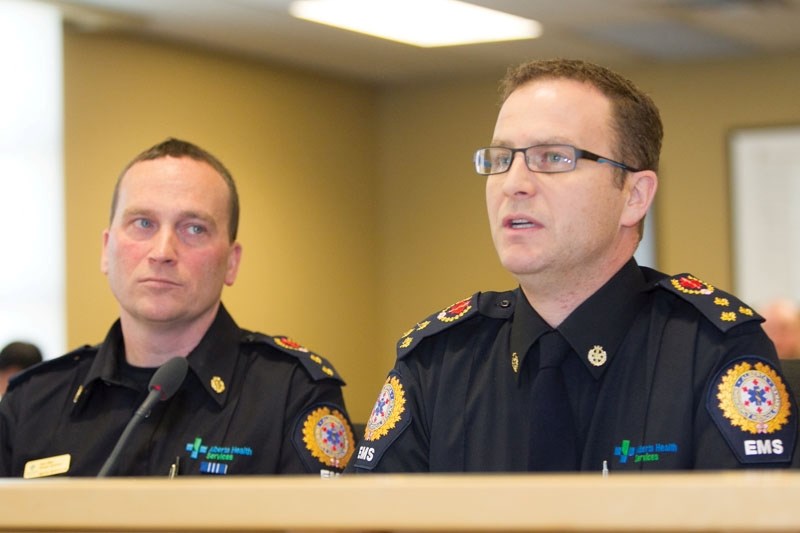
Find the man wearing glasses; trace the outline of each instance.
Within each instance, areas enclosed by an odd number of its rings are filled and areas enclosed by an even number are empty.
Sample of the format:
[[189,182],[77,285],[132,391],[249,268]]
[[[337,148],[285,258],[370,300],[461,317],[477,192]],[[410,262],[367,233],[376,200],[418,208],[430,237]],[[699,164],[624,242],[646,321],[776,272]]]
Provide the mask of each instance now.
[[644,219],[657,191],[662,125],[655,103],[626,79],[604,68],[580,61],[556,60],[529,62],[511,70],[503,81],[503,101],[490,146],[475,151],[476,173],[486,176],[486,197],[491,233],[501,263],[520,282],[516,291],[478,293],[431,316],[412,327],[398,342],[396,363],[380,393],[350,469],[361,472],[426,471],[630,471],[788,467],[796,459],[797,411],[780,371],[774,347],[760,327],[761,318],[740,300],[689,274],[669,276],[638,265],[633,257],[642,235]]

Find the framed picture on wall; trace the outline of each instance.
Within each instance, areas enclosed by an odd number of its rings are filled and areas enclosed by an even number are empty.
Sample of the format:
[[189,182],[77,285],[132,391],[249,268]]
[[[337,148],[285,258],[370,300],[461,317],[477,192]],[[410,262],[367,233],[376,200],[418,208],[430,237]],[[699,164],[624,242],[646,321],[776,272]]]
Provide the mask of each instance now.
[[736,129],[729,135],[730,186],[733,272],[736,294],[748,303],[758,306],[777,298],[789,298],[800,302],[800,125]]

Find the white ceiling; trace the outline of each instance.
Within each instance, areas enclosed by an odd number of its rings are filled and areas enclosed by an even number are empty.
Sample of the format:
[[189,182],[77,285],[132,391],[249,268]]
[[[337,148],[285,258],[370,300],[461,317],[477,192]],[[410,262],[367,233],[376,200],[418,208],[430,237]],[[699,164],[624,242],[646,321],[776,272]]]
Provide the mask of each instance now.
[[386,41],[296,19],[288,15],[289,0],[44,0],[62,6],[67,22],[84,31],[118,31],[183,42],[350,78],[377,83],[396,83],[410,80],[451,78],[498,71],[526,59],[552,57],[578,57],[610,65],[640,62],[689,61],[800,52],[800,0],[469,0],[473,3],[540,21],[544,27],[543,37],[533,40],[427,49]]

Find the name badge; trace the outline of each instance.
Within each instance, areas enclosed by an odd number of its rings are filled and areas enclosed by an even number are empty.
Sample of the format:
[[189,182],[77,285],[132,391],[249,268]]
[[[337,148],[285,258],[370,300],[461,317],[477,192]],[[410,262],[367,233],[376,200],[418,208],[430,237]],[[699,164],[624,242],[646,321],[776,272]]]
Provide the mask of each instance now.
[[41,459],[28,461],[25,466],[23,476],[26,479],[31,479],[52,476],[65,473],[69,471],[71,457],[70,453]]

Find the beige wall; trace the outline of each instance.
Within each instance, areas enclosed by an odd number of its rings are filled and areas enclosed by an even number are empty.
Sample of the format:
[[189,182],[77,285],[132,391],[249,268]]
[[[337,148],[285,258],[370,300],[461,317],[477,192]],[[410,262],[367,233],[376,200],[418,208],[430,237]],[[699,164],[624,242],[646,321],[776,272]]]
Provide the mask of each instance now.
[[[471,172],[471,150],[489,141],[496,112],[496,81],[502,72],[476,79],[399,86],[383,89],[181,47],[118,37],[88,36],[67,31],[65,59],[68,333],[70,345],[99,342],[118,311],[99,270],[100,233],[107,223],[109,198],[117,172],[135,153],[168,136],[182,136],[211,150],[229,166],[239,185],[243,208],[240,238],[245,250],[239,281],[222,296],[241,326],[274,334],[287,334],[331,359],[348,381],[346,400],[354,420],[364,421],[393,359],[394,340],[416,321],[478,290],[500,290],[514,286],[514,280],[498,266],[485,221],[484,180]],[[666,131],[657,214],[659,267],[670,273],[689,271],[725,289],[733,289],[730,256],[726,136],[735,127],[799,123],[800,55],[766,60],[622,69],[653,95],[661,108]]]

